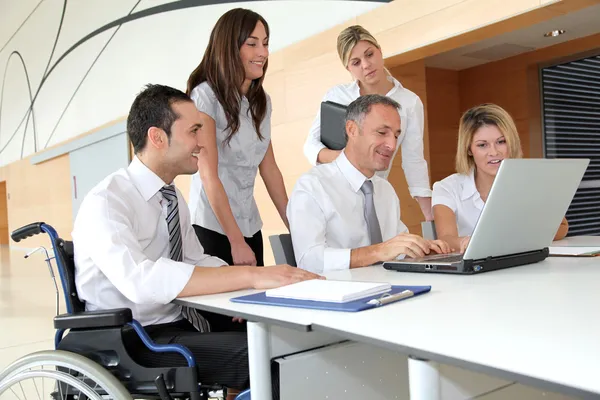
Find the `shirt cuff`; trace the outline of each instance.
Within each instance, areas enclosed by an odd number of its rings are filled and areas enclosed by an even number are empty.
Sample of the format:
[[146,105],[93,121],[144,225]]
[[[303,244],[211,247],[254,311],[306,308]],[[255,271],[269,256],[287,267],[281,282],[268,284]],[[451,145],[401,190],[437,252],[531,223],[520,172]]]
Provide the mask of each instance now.
[[216,267],[226,266],[230,265],[228,264],[223,260],[217,257],[213,256],[208,256],[204,258],[196,261],[194,265],[196,266],[203,267]]
[[308,150],[308,158],[311,165],[315,166],[319,164],[318,161],[318,155],[321,150],[326,148],[326,147],[323,143],[319,141],[319,142],[311,144]]
[[432,192],[433,191],[428,188],[409,188],[409,190],[411,197],[415,198],[416,197],[432,197]]
[[324,251],[324,259],[323,272],[327,272],[339,270],[345,270],[349,269],[350,265],[351,249],[344,249],[326,248]]
[[173,301],[178,296],[189,281],[194,271],[195,266],[187,263],[179,262],[166,258],[162,258],[162,265],[159,267],[169,271],[164,276],[165,281],[163,285],[161,285],[163,289],[156,300],[161,304],[167,304]]

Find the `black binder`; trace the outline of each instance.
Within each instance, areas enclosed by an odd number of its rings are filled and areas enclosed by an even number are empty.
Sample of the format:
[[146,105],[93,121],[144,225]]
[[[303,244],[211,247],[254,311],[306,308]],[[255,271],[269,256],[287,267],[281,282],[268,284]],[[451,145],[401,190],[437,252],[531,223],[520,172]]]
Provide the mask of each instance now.
[[328,148],[332,150],[341,150],[345,148],[347,140],[345,126],[346,106],[331,101],[321,102],[321,142]]

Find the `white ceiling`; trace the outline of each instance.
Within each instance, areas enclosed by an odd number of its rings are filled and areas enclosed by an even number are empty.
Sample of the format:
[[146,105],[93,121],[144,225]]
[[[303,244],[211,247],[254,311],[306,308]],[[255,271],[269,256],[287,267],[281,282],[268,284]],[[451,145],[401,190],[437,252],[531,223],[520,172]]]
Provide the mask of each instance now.
[[[488,39],[427,58],[425,62],[426,66],[454,70],[460,70],[514,56],[519,54],[594,34],[600,33],[600,4],[585,8],[581,10],[564,15],[518,30],[510,32]],[[544,37],[544,33],[557,29],[563,29],[567,32],[556,37]]]

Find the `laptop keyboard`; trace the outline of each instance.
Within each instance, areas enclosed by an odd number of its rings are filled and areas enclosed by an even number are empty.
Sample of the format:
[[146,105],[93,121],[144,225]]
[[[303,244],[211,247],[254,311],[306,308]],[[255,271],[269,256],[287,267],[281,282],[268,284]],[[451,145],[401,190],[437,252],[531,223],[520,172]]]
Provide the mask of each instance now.
[[460,262],[463,258],[463,254],[459,253],[452,253],[448,254],[435,254],[424,257],[420,260],[426,261],[435,260],[435,261],[448,262]]

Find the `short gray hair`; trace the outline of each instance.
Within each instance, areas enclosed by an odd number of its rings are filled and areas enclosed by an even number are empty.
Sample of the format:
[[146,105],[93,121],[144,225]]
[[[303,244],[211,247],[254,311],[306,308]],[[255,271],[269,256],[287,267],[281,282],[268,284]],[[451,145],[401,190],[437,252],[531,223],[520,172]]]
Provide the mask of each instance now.
[[401,107],[399,103],[389,97],[376,94],[371,94],[365,95],[359,97],[348,105],[346,111],[345,122],[354,121],[360,128],[365,116],[370,112],[371,106],[379,104],[393,107],[399,110]]

